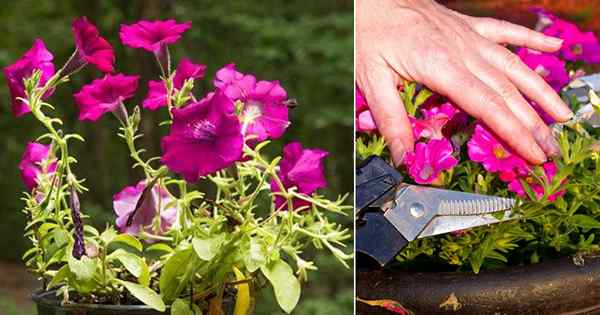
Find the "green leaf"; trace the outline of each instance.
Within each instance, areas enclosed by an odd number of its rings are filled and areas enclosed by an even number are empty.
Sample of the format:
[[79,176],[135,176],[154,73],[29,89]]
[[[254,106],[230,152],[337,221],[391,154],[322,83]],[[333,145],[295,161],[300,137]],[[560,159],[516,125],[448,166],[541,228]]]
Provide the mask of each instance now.
[[166,310],[166,306],[159,294],[147,287],[132,282],[120,280],[115,280],[124,286],[132,295],[145,304],[150,307],[160,312],[164,312]]
[[301,289],[300,283],[293,273],[292,269],[285,261],[278,260],[260,268],[262,272],[272,285],[273,287],[276,299],[280,307],[288,314],[294,309],[298,302],[300,297]]
[[69,255],[68,264],[70,271],[76,276],[77,280],[88,281],[92,279],[96,270],[97,265],[95,261],[91,259],[86,256],[82,256],[80,260],[75,259],[72,255]]
[[416,98],[414,103],[416,108],[417,108],[423,104],[433,93],[429,90],[427,88],[423,88],[418,94]]
[[244,262],[248,271],[253,272],[257,270],[266,263],[266,244],[261,239],[251,238],[247,245],[249,246],[247,255],[244,256]]
[[206,261],[210,261],[218,253],[225,238],[225,234],[221,234],[208,238],[201,238],[195,237],[192,241],[192,245],[198,257]]
[[176,299],[173,303],[171,307],[171,315],[202,315],[202,312],[198,305],[194,304],[190,304],[190,300],[180,299]]
[[106,245],[108,245],[117,235],[116,231],[114,229],[110,228],[108,229],[106,229],[100,236],[100,240]]
[[187,282],[192,276],[192,272],[197,258],[192,248],[189,248],[176,252],[166,261],[161,271],[159,282],[159,289],[166,301],[170,301],[176,298]]
[[148,285],[149,281],[149,269],[146,263],[143,259],[136,255],[130,253],[122,249],[117,249],[107,257],[111,260],[117,259],[133,276],[135,276],[142,285]]
[[68,265],[63,265],[54,276],[50,282],[48,283],[47,288],[49,289],[57,286],[60,282],[68,277],[70,273],[70,269]]
[[579,227],[586,229],[600,229],[600,222],[595,219],[594,218],[587,215],[579,214],[575,215],[573,215],[570,219],[571,223]]
[[142,244],[138,239],[133,236],[129,234],[120,234],[110,240],[110,244],[119,243],[121,243],[133,248],[139,252],[142,252],[143,248]]

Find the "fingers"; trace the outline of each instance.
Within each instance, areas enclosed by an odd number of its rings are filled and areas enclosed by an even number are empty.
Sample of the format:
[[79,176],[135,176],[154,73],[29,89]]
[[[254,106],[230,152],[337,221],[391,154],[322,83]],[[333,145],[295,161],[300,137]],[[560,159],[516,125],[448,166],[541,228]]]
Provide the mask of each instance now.
[[480,35],[496,43],[503,43],[526,47],[546,52],[553,52],[559,50],[563,41],[558,38],[546,35],[523,26],[515,24],[502,20],[491,18],[474,18],[470,17],[466,20]]
[[522,157],[531,163],[538,164],[546,161],[546,155],[537,143],[531,132],[516,116],[508,107],[503,97],[475,76],[464,66],[448,65],[444,68],[439,68],[437,78],[429,80],[425,84],[438,92],[447,96],[469,114],[481,120]]
[[484,44],[481,48],[483,57],[491,64],[505,74],[525,96],[534,101],[547,113],[555,120],[561,122],[569,120],[573,115],[572,111],[562,100],[554,90],[536,72],[532,70],[520,60],[520,58],[505,48],[497,45],[489,44]]
[[358,84],[362,91],[366,99],[379,131],[384,137],[389,145],[393,161],[396,165],[400,165],[402,162],[406,153],[413,150],[413,135],[412,128],[403,104],[397,90],[396,81],[396,75],[391,69],[375,66],[368,70],[368,74],[357,77]]
[[504,74],[503,72],[497,69],[478,56],[473,56],[470,60],[470,65],[467,65],[476,76],[503,98],[505,104],[515,116],[529,131],[533,136],[537,143],[549,157],[558,155],[560,151],[551,131],[536,112],[524,98],[519,91],[513,84]]

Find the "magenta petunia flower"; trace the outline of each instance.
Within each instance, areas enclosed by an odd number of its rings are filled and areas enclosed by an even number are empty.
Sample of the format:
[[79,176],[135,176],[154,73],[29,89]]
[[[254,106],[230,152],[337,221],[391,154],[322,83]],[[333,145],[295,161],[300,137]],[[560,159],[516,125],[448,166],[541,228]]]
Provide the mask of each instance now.
[[[134,211],[138,201],[147,185],[142,180],[135,186],[129,186],[113,196],[113,208],[117,216],[116,225],[122,233],[127,233],[136,235],[143,231],[153,234],[162,234],[169,230],[176,222],[178,214],[176,206],[171,203],[172,199],[164,188],[154,185],[150,191],[142,202],[141,206],[134,215],[130,226],[126,226],[129,218]],[[160,214],[160,230],[156,231],[151,228],[154,221]]]
[[241,73],[235,70],[235,64],[230,64],[217,71],[214,85],[223,91],[232,101],[240,101],[244,103],[241,118],[243,125],[242,131],[246,135],[251,135],[255,137],[252,141],[262,141],[268,138],[275,139],[281,136],[289,125],[288,108],[286,104],[287,99],[287,94],[278,81],[256,81],[254,76]]
[[593,32],[581,32],[576,25],[570,22],[560,19],[554,19],[548,27],[544,29],[544,33],[551,36],[558,37],[564,40],[563,44],[560,50],[560,54],[567,60],[574,61],[578,61],[580,60],[589,63],[596,63],[600,62],[600,44],[597,38]]
[[426,138],[438,140],[444,138],[442,131],[445,125],[459,112],[453,105],[448,102],[444,103],[444,104],[421,110],[422,115],[422,119],[417,119],[410,117],[411,122],[415,139]]
[[244,141],[239,120],[235,115],[233,102],[221,91],[217,91],[198,102],[190,104],[180,109],[173,109],[173,122],[169,134],[162,139],[162,162],[172,171],[181,175],[189,182],[195,182],[202,176],[210,174],[227,167],[241,159]]
[[[191,79],[199,79],[204,78],[206,66],[202,64],[195,64],[185,57],[179,64],[176,70],[173,80],[173,85],[174,89],[179,90],[182,88],[186,80]],[[167,89],[163,81],[156,81],[152,80],[148,82],[148,93],[143,102],[143,107],[151,110],[155,110],[159,108],[167,105]]]
[[100,36],[96,26],[89,22],[86,17],[81,17],[74,20],[72,24],[72,28],[78,53],[83,62],[92,64],[98,68],[101,72],[113,72],[114,70],[113,65],[115,61],[115,56],[112,47],[107,40]]
[[[19,59],[14,63],[4,68],[3,71],[6,78],[11,96],[12,109],[14,116],[19,117],[31,111],[28,104],[17,98],[25,98],[25,93],[24,80],[30,77],[35,70],[41,70],[41,76],[39,86],[41,87],[45,85],[48,80],[55,74],[54,64],[52,63],[53,55],[46,48],[44,42],[40,39],[36,39],[32,47]],[[52,95],[53,90],[49,90],[44,96],[46,98]]]
[[372,132],[377,130],[377,128],[365,98],[364,97],[361,90],[355,85],[355,114],[356,112],[355,120],[355,124],[357,132]]
[[564,62],[554,55],[540,52],[526,48],[522,48],[518,50],[518,55],[524,63],[537,73],[544,78],[546,82],[558,92],[564,86],[569,83],[570,79]]
[[[538,199],[544,196],[544,187],[534,178],[530,175],[526,176],[517,177],[513,178],[508,185],[508,189],[514,192],[518,195],[522,197],[527,196],[523,186],[519,180],[520,178],[528,183],[529,187],[533,190]],[[557,168],[555,162],[547,162],[542,165],[546,178],[550,182],[552,181],[557,172]],[[565,190],[561,190],[547,197],[549,201],[554,201],[557,197],[565,194],[567,192]]]
[[124,45],[134,48],[141,48],[156,54],[160,53],[161,49],[167,45],[172,44],[179,40],[182,34],[190,28],[192,23],[190,22],[178,23],[174,20],[170,19],[162,21],[161,20],[151,21],[141,21],[130,25],[122,24],[120,30],[120,39]]
[[502,143],[489,131],[482,124],[477,124],[471,139],[467,143],[469,159],[481,163],[488,172],[512,172],[516,170],[528,172],[528,168],[526,162],[521,158],[512,152],[506,145]]
[[167,95],[168,91],[163,81],[151,80],[148,83],[148,92],[145,98],[142,103],[143,107],[152,110],[156,110],[167,105]]
[[35,142],[29,142],[26,147],[25,151],[22,156],[22,160],[19,164],[22,179],[29,191],[30,191],[37,187],[40,181],[53,175],[56,170],[57,162],[49,160],[53,158],[50,156],[51,146],[42,144]]
[[94,80],[93,82],[82,87],[80,91],[74,95],[75,100],[79,108],[79,120],[87,120],[96,121],[105,113],[117,110],[120,105],[125,100],[130,98],[134,95],[137,88],[139,76],[129,76],[121,74],[112,75],[106,74],[103,78]]
[[[327,187],[327,182],[324,173],[323,159],[328,155],[328,152],[318,149],[304,149],[300,142],[292,142],[285,145],[283,149],[283,156],[280,163],[278,175],[285,189],[296,187],[298,192],[306,195],[310,195],[320,188]],[[287,201],[283,197],[276,195],[274,200],[276,209],[280,209],[284,210],[289,209],[283,204]],[[293,203],[294,210],[302,206],[307,206],[311,204],[306,201],[294,198]],[[271,191],[275,193],[282,191],[274,178],[270,181]]]
[[410,152],[406,154],[404,162],[407,168],[409,175],[419,184],[431,184],[436,180],[442,171],[451,169],[458,164],[458,160],[452,155],[453,151],[452,145],[447,139],[444,138],[440,139],[433,139],[426,143],[420,142],[416,144],[414,152]]
[[191,60],[187,58],[183,58],[178,65],[176,69],[175,75],[173,79],[173,84],[175,89],[180,90],[183,86],[186,80],[191,79],[200,79],[204,77],[206,69],[206,65],[202,64],[194,64]]

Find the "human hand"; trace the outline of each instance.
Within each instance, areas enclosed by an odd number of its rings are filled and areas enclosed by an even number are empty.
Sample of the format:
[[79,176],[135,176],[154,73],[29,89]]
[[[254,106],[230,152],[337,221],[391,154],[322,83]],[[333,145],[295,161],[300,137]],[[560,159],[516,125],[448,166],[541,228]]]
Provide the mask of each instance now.
[[538,164],[560,152],[551,131],[525,99],[523,94],[533,101],[558,122],[567,121],[573,114],[569,108],[543,79],[501,44],[511,44],[548,52],[557,51],[561,46],[562,40],[504,21],[488,18],[470,17],[448,9],[430,0],[356,0],[356,80],[366,99],[379,130],[388,142],[396,165],[401,163],[406,152],[413,150],[413,137],[411,125],[398,93],[398,87],[403,79],[422,83],[434,91],[447,97],[469,114],[481,120],[520,155],[531,163]]

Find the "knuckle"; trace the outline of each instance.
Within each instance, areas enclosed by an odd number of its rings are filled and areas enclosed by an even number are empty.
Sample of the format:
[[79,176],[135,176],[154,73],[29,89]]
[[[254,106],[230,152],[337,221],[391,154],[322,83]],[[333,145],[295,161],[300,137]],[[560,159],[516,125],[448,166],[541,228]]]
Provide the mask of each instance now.
[[521,59],[516,55],[512,53],[507,51],[505,56],[504,69],[507,72],[512,72],[519,69],[521,67],[522,63]]

